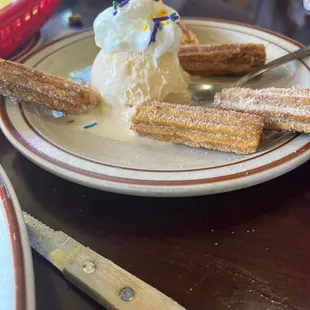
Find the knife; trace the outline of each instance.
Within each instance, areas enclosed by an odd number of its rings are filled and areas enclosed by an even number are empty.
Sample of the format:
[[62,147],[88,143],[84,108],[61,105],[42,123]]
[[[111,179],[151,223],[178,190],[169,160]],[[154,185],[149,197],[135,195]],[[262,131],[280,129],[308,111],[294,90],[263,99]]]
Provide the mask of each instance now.
[[74,284],[106,308],[116,310],[177,310],[186,309],[153,287],[149,285],[89,248],[84,246],[80,243],[61,231],[55,231],[25,212],[23,212],[30,244],[33,249],[44,257],[62,272],[65,278]]

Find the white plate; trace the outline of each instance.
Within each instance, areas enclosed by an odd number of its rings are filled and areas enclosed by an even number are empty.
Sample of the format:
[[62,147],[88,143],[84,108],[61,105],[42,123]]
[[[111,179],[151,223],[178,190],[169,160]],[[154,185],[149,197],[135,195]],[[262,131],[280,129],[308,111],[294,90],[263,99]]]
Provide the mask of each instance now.
[[27,233],[19,203],[12,187],[4,171],[0,165],[0,310],[35,310],[34,284],[32,260]]
[[[100,124],[94,129],[84,130],[82,126],[88,124],[84,118],[75,119],[75,123],[67,123],[67,119],[56,120],[45,110],[29,105],[16,105],[7,100],[4,105],[0,104],[0,124],[5,135],[18,150],[35,163],[54,174],[83,185],[109,191],[128,194],[150,196],[188,196],[218,193],[243,188],[269,180],[290,171],[309,159],[310,136],[270,132],[266,134],[264,144],[258,153],[248,156],[240,156],[227,153],[192,148],[154,141],[138,137],[123,137],[104,129],[106,124]],[[33,55],[25,62],[29,66],[67,78],[82,76],[86,76],[98,50],[94,43],[92,30],[61,39]],[[265,44],[269,61],[299,48],[299,44],[281,35],[246,25],[214,20],[187,20],[186,22],[199,37],[202,43],[252,42]],[[253,87],[261,88],[270,86],[281,87],[299,86],[305,88],[310,88],[309,59],[292,62],[265,74],[253,83]],[[213,78],[207,80],[215,83],[231,83],[231,78]],[[87,121],[98,120],[90,116]]]

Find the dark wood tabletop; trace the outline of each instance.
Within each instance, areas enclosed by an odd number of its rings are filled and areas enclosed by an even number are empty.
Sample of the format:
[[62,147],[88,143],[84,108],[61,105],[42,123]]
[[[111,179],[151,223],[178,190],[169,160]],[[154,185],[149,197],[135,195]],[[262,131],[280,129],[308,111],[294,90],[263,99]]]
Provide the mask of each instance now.
[[[168,199],[131,197],[98,191],[74,184],[54,176],[33,164],[15,150],[0,132],[0,161],[12,182],[23,209],[53,228],[62,230],[174,299],[188,310],[223,309],[310,309],[310,187],[308,183],[310,172],[310,162],[283,176],[258,186],[229,193],[193,198]],[[237,0],[233,1],[205,0],[166,0],[167,4],[172,6],[184,16],[201,16],[235,20],[262,26],[285,34],[305,44],[310,44],[310,24],[301,0],[269,0],[263,1]],[[45,260],[33,253],[36,288],[37,310],[86,310],[103,308],[69,283]],[[62,30],[69,30],[67,17],[73,13],[82,14],[85,26],[73,30],[77,31],[91,26],[94,18],[101,10],[110,5],[108,0],[64,0],[58,11],[42,30],[42,38],[47,41],[61,34]]]

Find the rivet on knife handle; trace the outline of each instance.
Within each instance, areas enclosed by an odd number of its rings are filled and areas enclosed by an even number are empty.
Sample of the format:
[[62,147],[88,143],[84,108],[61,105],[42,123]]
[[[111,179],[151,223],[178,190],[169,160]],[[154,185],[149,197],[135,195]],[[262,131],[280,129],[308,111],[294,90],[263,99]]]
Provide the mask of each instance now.
[[72,282],[108,309],[123,310],[178,310],[185,309],[174,301],[159,291],[98,254],[89,248],[85,248],[63,271],[66,278]]

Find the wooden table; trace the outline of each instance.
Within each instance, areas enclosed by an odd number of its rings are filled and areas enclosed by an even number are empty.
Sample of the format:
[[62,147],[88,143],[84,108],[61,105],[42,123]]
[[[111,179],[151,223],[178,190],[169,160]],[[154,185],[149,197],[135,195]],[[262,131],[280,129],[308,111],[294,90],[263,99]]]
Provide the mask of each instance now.
[[[219,309],[310,309],[310,187],[308,183],[310,172],[310,162],[292,172],[267,183],[244,190],[211,196],[177,199],[140,198],[106,193],[79,186],[59,178],[34,165],[17,152],[0,133],[0,161],[11,179],[21,203],[22,208],[55,229],[60,229],[168,295],[190,310]],[[176,8],[183,15],[227,18],[268,27],[293,37],[305,44],[310,43],[309,26],[306,18],[302,29],[287,16],[289,1],[246,1],[171,0],[166,3]],[[36,287],[37,309],[52,310],[72,309],[77,310],[102,309],[99,305],[66,282],[60,274],[42,258],[33,252]],[[68,28],[66,18],[71,12],[83,14],[85,27],[90,26],[95,16],[111,3],[103,0],[64,0],[58,12],[42,30],[44,41],[57,36],[61,30]]]

